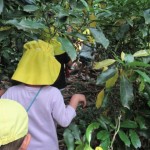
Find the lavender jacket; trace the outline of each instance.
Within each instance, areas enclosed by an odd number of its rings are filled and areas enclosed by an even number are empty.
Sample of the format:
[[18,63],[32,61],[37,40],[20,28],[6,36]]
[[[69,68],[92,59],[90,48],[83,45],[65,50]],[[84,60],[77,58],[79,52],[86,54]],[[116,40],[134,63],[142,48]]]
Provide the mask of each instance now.
[[[61,93],[57,88],[50,86],[47,86],[43,87],[35,100],[33,104],[30,108],[28,112],[29,118],[29,132],[32,136],[30,144],[28,148],[28,150],[59,150],[57,134],[56,128],[57,124],[58,124],[63,127],[67,127],[71,122],[72,120],[76,115],[75,109],[68,105],[69,106],[65,106],[63,97]],[[18,101],[20,103],[27,109],[31,103],[31,102],[39,90],[39,88],[35,87],[30,87],[23,84],[11,87],[3,94],[1,98],[6,98]]]

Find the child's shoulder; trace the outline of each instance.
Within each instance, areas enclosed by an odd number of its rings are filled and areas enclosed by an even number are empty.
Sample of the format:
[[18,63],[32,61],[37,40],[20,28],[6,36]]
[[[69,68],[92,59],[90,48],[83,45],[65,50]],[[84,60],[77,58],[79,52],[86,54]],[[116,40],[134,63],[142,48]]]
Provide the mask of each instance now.
[[14,90],[18,89],[23,88],[23,85],[21,84],[17,84],[19,85],[15,85],[8,88],[7,90]]
[[60,90],[57,88],[53,86],[48,86],[45,88],[53,93],[60,93]]

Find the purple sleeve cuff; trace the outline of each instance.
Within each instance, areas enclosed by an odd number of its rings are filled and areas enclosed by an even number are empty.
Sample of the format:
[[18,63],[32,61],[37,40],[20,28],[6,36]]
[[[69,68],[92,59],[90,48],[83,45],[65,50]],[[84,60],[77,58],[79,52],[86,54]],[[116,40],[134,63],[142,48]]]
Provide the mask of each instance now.
[[76,116],[76,112],[74,108],[72,106],[68,105],[67,104],[67,108],[69,111],[71,116],[71,113],[73,118]]

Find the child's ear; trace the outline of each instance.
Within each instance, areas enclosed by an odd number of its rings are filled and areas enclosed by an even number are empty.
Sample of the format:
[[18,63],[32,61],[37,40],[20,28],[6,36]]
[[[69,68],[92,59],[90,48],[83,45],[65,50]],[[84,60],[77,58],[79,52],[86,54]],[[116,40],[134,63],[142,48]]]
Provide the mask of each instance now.
[[23,142],[19,150],[27,150],[29,144],[31,139],[31,135],[29,134],[27,134],[26,137],[25,137]]

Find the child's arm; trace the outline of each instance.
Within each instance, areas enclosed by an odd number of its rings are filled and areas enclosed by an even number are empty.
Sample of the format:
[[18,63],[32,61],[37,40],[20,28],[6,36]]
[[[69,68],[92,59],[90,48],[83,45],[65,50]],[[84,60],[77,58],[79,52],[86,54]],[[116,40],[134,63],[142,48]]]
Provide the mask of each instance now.
[[84,108],[86,105],[86,99],[84,95],[82,94],[75,94],[71,97],[69,105],[72,106],[76,111],[76,107],[77,108],[79,103],[82,103]]

